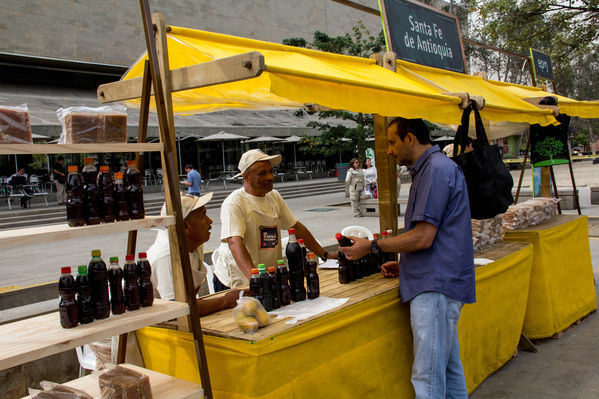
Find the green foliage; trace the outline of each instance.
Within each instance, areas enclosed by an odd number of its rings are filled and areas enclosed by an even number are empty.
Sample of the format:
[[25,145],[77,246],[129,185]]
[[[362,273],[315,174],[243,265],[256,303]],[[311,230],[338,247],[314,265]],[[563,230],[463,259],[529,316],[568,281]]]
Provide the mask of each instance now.
[[591,140],[590,141],[589,132],[584,130],[579,130],[574,134],[573,141],[573,145],[577,146],[581,146],[584,147],[589,145]]
[[546,137],[544,140],[537,144],[535,151],[539,154],[548,157],[553,160],[553,156],[559,153],[563,150],[563,143],[560,141],[552,137]]

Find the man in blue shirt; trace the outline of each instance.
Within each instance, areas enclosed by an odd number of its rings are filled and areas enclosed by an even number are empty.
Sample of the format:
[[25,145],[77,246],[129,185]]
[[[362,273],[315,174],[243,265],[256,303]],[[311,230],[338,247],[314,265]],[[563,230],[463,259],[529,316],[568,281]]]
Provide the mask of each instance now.
[[181,182],[188,187],[188,194],[195,196],[200,196],[200,192],[201,176],[199,172],[193,168],[192,164],[186,164],[185,169],[187,176],[188,180]]
[[401,302],[410,302],[410,317],[414,342],[414,360],[411,379],[417,398],[467,398],[466,384],[460,357],[457,326],[463,303],[475,303],[475,287],[470,209],[467,189],[463,173],[455,163],[440,152],[439,147],[431,145],[427,126],[419,119],[396,118],[388,126],[388,155],[393,156],[398,164],[411,167],[412,181],[405,217],[405,233],[382,241],[361,239],[356,237],[350,237],[354,242],[354,246],[341,248],[349,259],[357,259],[371,252],[376,253],[381,251],[402,253],[400,262],[387,262],[382,267],[382,273],[387,277],[399,277]]

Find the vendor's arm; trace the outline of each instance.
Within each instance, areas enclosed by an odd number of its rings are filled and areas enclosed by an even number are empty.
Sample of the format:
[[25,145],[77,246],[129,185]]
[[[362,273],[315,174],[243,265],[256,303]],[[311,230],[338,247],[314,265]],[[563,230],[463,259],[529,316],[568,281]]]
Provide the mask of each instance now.
[[233,256],[238,267],[245,276],[249,279],[251,276],[251,269],[254,267],[252,259],[245,245],[243,237],[238,236],[233,236],[226,239],[230,250]]
[[[389,239],[382,240],[378,240],[377,244],[382,251],[387,252],[412,252],[430,248],[436,236],[437,229],[433,224],[426,222],[417,222],[415,226],[412,230]],[[355,243],[350,247],[341,247],[340,249],[346,256],[350,260],[358,259],[368,254],[371,249],[371,241],[363,238],[349,236]]]
[[239,298],[239,292],[242,291],[237,289],[235,290],[228,290],[224,295],[212,297],[208,297],[196,299],[196,306],[199,316],[202,316],[217,312],[221,310],[235,307]]
[[[296,237],[304,239],[304,242],[307,248],[311,251],[317,256],[322,258],[326,251],[322,247],[314,237],[311,233],[301,222],[297,221],[294,227],[296,231]],[[327,253],[327,259],[337,259],[337,253]]]

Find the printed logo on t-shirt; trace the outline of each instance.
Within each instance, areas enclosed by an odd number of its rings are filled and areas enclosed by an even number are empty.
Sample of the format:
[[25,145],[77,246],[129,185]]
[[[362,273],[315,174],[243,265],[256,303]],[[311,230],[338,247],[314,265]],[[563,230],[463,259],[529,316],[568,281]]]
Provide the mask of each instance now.
[[278,242],[278,230],[277,226],[259,226],[260,236],[260,249],[270,249],[275,248]]

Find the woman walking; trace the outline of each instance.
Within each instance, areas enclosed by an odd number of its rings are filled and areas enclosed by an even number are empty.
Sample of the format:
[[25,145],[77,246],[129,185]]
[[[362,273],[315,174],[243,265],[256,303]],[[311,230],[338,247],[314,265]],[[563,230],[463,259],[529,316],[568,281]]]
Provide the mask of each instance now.
[[371,158],[366,158],[363,164],[363,169],[362,169],[365,181],[365,193],[369,195],[371,199],[372,198],[377,198],[377,172],[376,168],[372,166]]
[[359,161],[357,158],[353,158],[350,163],[345,182],[349,195],[354,217],[361,217],[363,216],[360,211],[359,204],[361,199],[367,199],[368,195],[364,193],[364,189],[365,181],[362,169],[359,168]]

